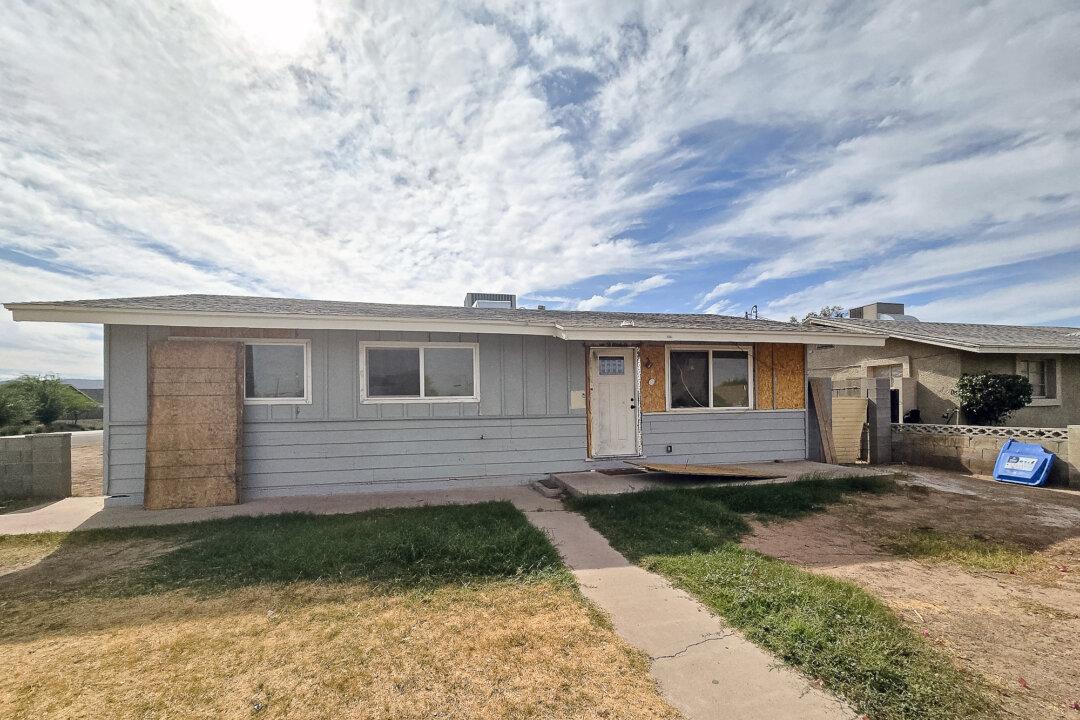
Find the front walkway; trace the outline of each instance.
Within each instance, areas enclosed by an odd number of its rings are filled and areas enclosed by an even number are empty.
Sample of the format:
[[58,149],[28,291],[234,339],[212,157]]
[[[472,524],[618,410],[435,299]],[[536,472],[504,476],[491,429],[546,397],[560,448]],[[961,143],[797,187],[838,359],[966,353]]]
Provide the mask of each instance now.
[[0,515],[0,535],[119,527],[186,523],[223,518],[299,512],[318,514],[337,514],[361,512],[372,509],[429,505],[466,504],[497,500],[510,501],[523,510],[543,508],[546,499],[527,486],[514,485],[437,491],[414,491],[377,492],[319,496],[300,496],[249,500],[238,505],[166,510],[148,510],[132,506],[104,507],[105,497],[74,497],[48,502],[18,511]]
[[854,717],[855,713],[840,701],[811,685],[809,681],[745,639],[685,592],[673,587],[666,579],[631,564],[608,544],[604,537],[590,527],[581,515],[562,510],[560,504],[552,500],[552,510],[523,510],[530,521],[547,534],[573,572],[585,596],[609,614],[617,634],[650,657],[650,669],[665,698],[689,720],[713,720],[720,717],[742,720],[828,720]]

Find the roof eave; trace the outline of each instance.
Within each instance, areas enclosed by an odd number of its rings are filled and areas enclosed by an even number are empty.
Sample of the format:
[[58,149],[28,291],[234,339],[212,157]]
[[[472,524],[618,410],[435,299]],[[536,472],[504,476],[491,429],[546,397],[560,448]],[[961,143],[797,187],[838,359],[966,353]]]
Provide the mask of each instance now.
[[615,328],[589,327],[564,327],[549,321],[532,322],[476,319],[472,320],[423,318],[220,312],[204,311],[192,312],[113,308],[97,309],[58,305],[8,303],[4,307],[12,312],[15,322],[61,322],[115,325],[150,325],[184,327],[225,327],[392,331],[410,330],[432,332],[490,333],[549,336],[562,339],[599,342],[619,341],[823,343],[843,345],[884,346],[885,338],[859,333],[804,331],[740,330],[621,327]]
[[[997,345],[983,345],[935,338],[877,328],[860,328],[860,330],[877,335],[882,338],[891,338],[980,354],[1080,354],[1080,347],[1070,346],[1024,345],[1001,346]],[[841,322],[831,322],[826,319],[811,319],[812,324],[833,328],[844,329],[850,327]]]

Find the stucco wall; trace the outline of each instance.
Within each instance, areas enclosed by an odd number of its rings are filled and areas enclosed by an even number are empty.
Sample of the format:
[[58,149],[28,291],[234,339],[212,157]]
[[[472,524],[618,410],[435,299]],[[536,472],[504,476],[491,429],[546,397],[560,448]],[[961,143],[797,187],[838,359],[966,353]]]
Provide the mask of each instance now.
[[[808,375],[831,378],[835,381],[867,377],[866,363],[890,361],[904,365],[906,375],[917,380],[916,399],[923,423],[956,423],[954,412],[956,408],[955,384],[961,374],[987,371],[1013,374],[1016,370],[1016,355],[985,355],[902,340],[887,339],[884,348],[878,348],[810,345],[808,351]],[[1015,412],[1004,425],[1014,427],[1060,427],[1080,423],[1080,356],[1056,355],[1061,368],[1058,392],[1059,405],[1033,405]]]

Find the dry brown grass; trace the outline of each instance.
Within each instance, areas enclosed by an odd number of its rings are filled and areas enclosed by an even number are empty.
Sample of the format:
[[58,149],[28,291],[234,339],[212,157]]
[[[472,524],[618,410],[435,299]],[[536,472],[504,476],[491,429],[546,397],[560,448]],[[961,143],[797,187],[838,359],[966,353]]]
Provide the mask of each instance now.
[[46,537],[6,547],[4,561],[20,568],[0,578],[0,717],[7,719],[135,718],[386,718],[674,718],[678,716],[659,696],[643,657],[627,646],[564,578],[488,581],[421,589],[394,590],[362,580],[335,583],[301,582],[252,585],[209,594],[186,590],[126,592],[122,577],[178,546],[158,537],[95,543],[54,551],[57,539]]
[[543,581],[533,585],[503,583],[474,589],[448,588],[428,593],[382,594],[362,585],[246,588],[201,601],[182,591],[127,599],[83,599],[76,602],[30,602],[9,613],[0,642],[0,716],[7,718],[246,718],[254,716],[269,718],[663,718],[675,716],[658,696],[642,660],[590,613],[572,589]]

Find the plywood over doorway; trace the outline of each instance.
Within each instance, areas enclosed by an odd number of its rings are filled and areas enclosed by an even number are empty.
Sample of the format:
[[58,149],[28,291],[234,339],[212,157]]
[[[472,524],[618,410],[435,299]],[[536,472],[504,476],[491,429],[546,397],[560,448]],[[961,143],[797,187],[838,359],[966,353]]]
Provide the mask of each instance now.
[[148,509],[225,505],[239,503],[242,466],[243,345],[238,342],[215,340],[166,340],[154,344],[150,350],[148,380],[148,419],[144,502]]

